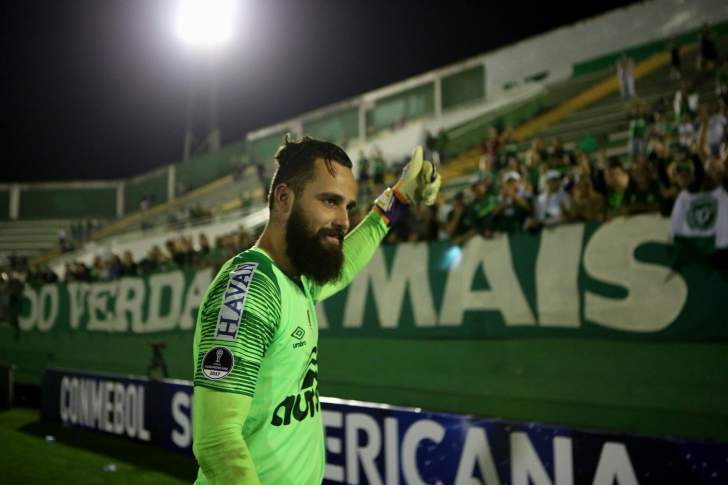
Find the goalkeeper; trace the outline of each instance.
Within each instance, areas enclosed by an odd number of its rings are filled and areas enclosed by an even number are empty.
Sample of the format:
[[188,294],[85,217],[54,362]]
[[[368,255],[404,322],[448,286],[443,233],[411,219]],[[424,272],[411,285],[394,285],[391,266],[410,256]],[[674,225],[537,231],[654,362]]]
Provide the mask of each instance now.
[[270,219],[257,245],[226,262],[208,289],[199,311],[194,340],[193,450],[199,464],[197,484],[320,484],[324,476],[325,450],[318,386],[318,329],[314,305],[344,288],[368,262],[391,225],[406,212],[406,206],[421,203],[433,204],[441,180],[432,163],[424,160],[419,146],[396,184],[376,199],[374,209],[349,235],[349,212],[355,204],[357,186],[348,155],[336,145],[306,137],[295,141],[286,140],[275,156],[278,166],[269,190]]

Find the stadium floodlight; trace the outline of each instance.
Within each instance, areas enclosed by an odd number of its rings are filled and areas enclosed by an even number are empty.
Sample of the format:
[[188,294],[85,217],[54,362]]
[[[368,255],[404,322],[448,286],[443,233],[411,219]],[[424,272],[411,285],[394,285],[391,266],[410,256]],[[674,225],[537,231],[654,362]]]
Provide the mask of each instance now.
[[176,20],[176,33],[182,41],[192,46],[209,47],[216,47],[222,45],[232,37],[235,20],[235,13],[238,1],[234,0],[180,0]]

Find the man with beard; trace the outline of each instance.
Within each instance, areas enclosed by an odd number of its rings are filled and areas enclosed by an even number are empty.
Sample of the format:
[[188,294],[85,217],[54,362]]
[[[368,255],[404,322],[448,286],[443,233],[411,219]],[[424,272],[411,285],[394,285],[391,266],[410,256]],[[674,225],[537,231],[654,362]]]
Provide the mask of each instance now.
[[441,181],[432,163],[422,160],[422,148],[418,147],[398,182],[375,201],[375,207],[349,235],[349,212],[355,205],[357,187],[349,157],[338,146],[306,137],[296,141],[286,141],[275,156],[278,166],[269,190],[270,221],[255,246],[230,259],[221,269],[207,291],[199,310],[194,340],[193,450],[200,466],[196,483],[247,484],[319,484],[323,480],[325,460],[324,435],[318,389],[318,328],[314,305],[344,288],[367,263],[393,223],[405,212],[408,205],[433,204]]

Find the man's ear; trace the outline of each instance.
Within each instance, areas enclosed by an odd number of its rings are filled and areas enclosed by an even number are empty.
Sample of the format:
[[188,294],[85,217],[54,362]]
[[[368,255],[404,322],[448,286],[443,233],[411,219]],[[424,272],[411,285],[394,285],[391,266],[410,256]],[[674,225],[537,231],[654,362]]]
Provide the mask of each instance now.
[[280,183],[274,188],[272,196],[274,197],[274,209],[282,213],[282,214],[289,215],[292,209],[295,198],[295,192],[285,183]]

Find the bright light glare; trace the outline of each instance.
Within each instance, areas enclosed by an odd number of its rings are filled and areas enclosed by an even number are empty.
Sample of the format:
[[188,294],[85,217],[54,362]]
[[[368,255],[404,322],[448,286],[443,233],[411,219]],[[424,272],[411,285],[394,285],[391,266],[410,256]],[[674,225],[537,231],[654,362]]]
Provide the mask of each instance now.
[[180,0],[176,21],[176,31],[179,38],[190,45],[211,47],[223,44],[232,37],[235,20],[236,0]]
[[443,258],[440,263],[440,269],[445,271],[449,271],[457,267],[460,263],[462,259],[462,251],[460,247],[456,245],[454,245],[446,251]]

